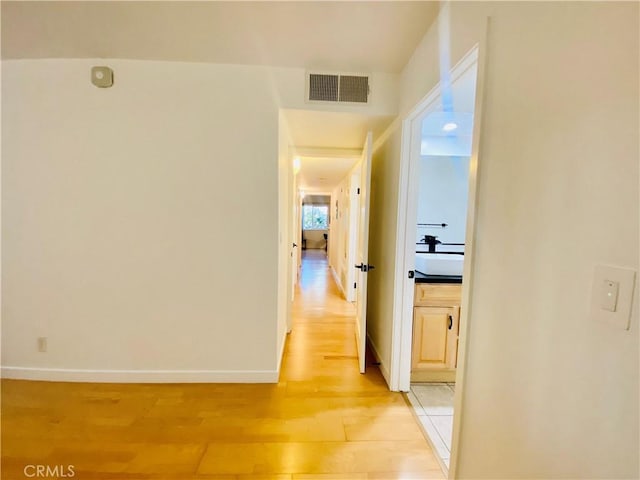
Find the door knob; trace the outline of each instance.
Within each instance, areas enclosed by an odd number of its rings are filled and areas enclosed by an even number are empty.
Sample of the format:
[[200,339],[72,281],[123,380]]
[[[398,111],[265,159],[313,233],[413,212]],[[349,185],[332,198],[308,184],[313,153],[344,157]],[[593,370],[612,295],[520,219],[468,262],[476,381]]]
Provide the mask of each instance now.
[[356,265],[354,267],[364,272],[375,269],[375,266],[361,263],[362,264]]

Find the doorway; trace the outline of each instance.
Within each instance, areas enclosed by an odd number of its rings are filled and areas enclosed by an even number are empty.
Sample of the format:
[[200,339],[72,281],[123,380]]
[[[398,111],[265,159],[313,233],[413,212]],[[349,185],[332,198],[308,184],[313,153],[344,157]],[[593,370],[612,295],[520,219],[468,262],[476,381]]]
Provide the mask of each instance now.
[[[370,131],[365,134],[365,141],[362,149],[297,148],[291,145],[290,149],[293,177],[289,179],[289,212],[293,212],[291,236],[294,240],[291,255],[291,302],[296,298],[296,285],[301,277],[301,269],[305,260],[322,257],[326,260],[327,266],[346,303],[355,308],[355,339],[360,373],[364,373],[366,365],[366,297],[367,273],[374,268],[368,262],[368,242],[369,188],[373,142],[373,135]],[[287,322],[293,327],[292,321]]]
[[[396,304],[395,321],[399,328],[394,329],[391,388],[405,392],[445,471],[449,469],[450,461],[456,450],[456,431],[460,423],[455,413],[461,403],[462,389],[461,380],[464,370],[464,343],[469,316],[470,277],[473,253],[479,122],[482,97],[475,93],[481,91],[480,48],[476,45],[450,72],[449,93],[441,84],[433,89],[403,123],[403,156],[401,162],[400,199],[397,238]],[[446,95],[450,97],[447,109]]]
[[330,219],[330,206],[331,196],[323,193],[319,194],[311,194],[301,193],[302,203],[300,224],[301,226],[301,247],[303,252],[310,250],[321,250],[328,253],[328,238]]

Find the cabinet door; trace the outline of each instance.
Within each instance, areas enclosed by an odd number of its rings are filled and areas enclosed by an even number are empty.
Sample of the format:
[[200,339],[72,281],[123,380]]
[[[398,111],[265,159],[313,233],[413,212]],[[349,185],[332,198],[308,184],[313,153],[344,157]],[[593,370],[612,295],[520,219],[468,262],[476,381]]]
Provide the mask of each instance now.
[[447,361],[446,359],[447,368],[453,369],[457,368],[457,362],[458,342],[459,332],[460,306],[449,308],[450,312],[450,318],[447,319]]
[[462,292],[462,284],[424,284],[420,283],[415,285],[414,298],[414,306],[426,306],[443,307],[456,305],[460,305]]
[[459,307],[415,307],[414,313],[412,356],[412,370],[423,370],[454,369],[456,365]]

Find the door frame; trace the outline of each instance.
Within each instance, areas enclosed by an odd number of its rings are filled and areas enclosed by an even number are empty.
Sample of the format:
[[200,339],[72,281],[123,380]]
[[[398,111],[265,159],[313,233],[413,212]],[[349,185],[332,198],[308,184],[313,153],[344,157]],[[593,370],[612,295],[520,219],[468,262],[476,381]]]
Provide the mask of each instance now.
[[[408,278],[408,272],[415,269],[415,248],[418,187],[418,179],[415,173],[419,169],[421,130],[421,123],[425,115],[437,107],[440,99],[440,85],[439,83],[406,115],[402,122],[397,231],[396,236],[396,268],[395,273],[390,374],[389,385],[392,391],[409,391],[410,383],[413,313],[414,279]],[[473,274],[475,251],[477,208],[477,188],[479,180],[479,155],[484,85],[488,21],[479,42],[450,70],[452,84],[469,69],[477,65],[475,109],[468,183],[469,187],[465,241],[465,256],[463,270],[463,281],[459,334],[458,361],[456,372],[456,386],[454,398],[454,419],[449,478],[455,478],[458,457],[459,435],[461,427],[466,358],[466,342],[471,314],[471,301],[473,289]]]
[[[394,328],[392,338],[392,354],[391,389],[397,391],[408,391],[410,384],[412,328],[413,322],[413,303],[415,280],[408,278],[408,272],[415,269],[415,254],[416,222],[419,186],[418,176],[420,156],[421,128],[423,120],[427,114],[438,109],[440,105],[440,86],[438,83],[407,116],[403,121],[398,206],[398,220],[396,236],[396,279],[394,293]],[[474,151],[470,163],[469,192],[464,268],[465,275],[472,256],[471,235],[475,221],[475,172]],[[477,65],[479,49],[477,44],[465,55],[451,71],[451,80],[453,84],[466,72]],[[475,142],[477,120],[474,120],[473,136]]]

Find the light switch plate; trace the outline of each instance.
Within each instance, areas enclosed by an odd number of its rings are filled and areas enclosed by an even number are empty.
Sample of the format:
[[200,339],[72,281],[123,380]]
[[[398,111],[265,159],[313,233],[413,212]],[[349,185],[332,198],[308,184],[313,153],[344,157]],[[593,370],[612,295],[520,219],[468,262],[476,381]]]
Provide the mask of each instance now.
[[619,282],[606,279],[601,283],[601,309],[611,312],[616,312],[617,308],[617,304],[619,289]]
[[591,317],[596,320],[605,322],[621,329],[628,330],[629,328],[633,297],[635,287],[636,271],[628,268],[605,265],[597,265],[594,270],[591,304]]

